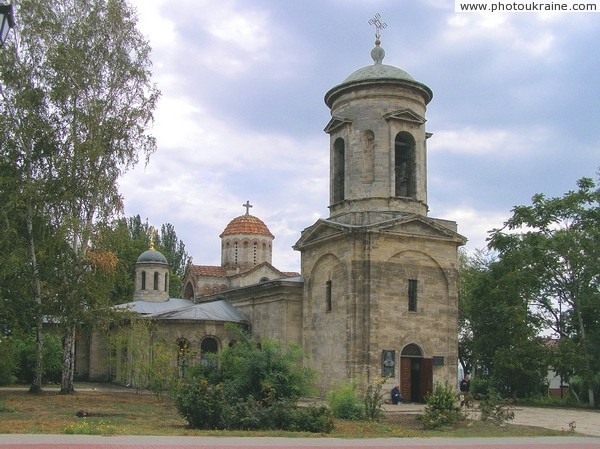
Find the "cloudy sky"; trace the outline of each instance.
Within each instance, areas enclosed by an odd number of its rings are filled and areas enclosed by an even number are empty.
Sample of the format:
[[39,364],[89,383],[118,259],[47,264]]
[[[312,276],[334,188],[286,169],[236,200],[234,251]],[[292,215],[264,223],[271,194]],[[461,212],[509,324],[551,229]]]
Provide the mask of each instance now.
[[275,236],[273,263],[278,269],[300,271],[300,254],[290,248],[300,238],[300,231],[328,214],[329,136],[322,131],[331,116],[323,100],[324,94],[358,68],[370,65],[375,29],[367,23],[377,12],[388,26],[382,32],[382,46],[386,52],[384,63],[402,68],[435,92],[427,111],[428,149],[428,198],[431,217],[457,220],[460,233],[469,238],[468,251],[484,247],[488,231],[502,225],[515,205],[528,204],[536,192],[556,197],[576,187],[576,180],[584,176],[596,178],[600,160],[600,13],[454,13],[454,0],[181,0],[175,3],[162,0],[132,0],[139,13],[139,27],[152,46],[154,79],[162,94],[152,131],[159,145],[147,166],[141,164],[120,181],[127,216],[138,214],[155,226],[171,222],[195,264],[220,265],[220,234],[231,219],[246,212],[242,206],[248,199],[254,207],[249,212],[263,220]]

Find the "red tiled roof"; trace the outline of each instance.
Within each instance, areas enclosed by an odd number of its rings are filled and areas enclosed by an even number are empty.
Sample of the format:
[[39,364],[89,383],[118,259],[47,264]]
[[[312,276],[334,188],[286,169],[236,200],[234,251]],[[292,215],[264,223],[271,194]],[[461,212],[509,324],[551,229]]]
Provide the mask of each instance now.
[[248,214],[234,218],[228,225],[220,236],[221,238],[228,235],[241,234],[262,235],[274,238],[274,237],[263,221],[256,217]]
[[226,277],[226,273],[224,269],[220,266],[214,266],[194,265],[190,265],[189,269],[189,273],[195,276],[214,277]]
[[284,278],[300,277],[301,275],[301,274],[297,272],[281,272]]

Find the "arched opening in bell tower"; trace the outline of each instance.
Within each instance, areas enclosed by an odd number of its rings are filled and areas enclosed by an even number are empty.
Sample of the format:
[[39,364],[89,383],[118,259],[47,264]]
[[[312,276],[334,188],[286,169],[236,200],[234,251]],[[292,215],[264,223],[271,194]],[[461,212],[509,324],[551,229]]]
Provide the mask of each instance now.
[[416,168],[415,141],[412,135],[406,132],[401,132],[396,135],[395,142],[395,162],[394,166],[395,172],[395,197],[405,197],[416,198]]
[[345,143],[342,138],[338,138],[334,143],[333,150],[333,165],[332,182],[333,204],[344,200],[345,196],[344,184],[345,182]]

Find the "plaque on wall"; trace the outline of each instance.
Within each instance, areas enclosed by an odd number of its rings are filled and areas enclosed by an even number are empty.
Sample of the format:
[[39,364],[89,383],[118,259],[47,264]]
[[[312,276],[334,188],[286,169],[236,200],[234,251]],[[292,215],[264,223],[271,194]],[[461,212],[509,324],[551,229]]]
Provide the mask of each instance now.
[[395,377],[395,350],[382,350],[382,376],[385,377],[389,376],[390,377]]

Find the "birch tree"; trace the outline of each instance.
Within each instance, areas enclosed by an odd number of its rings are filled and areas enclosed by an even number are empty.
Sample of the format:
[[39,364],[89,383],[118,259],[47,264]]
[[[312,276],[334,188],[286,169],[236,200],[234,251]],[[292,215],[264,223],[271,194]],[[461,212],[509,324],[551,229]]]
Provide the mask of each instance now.
[[[114,260],[109,252],[95,244],[95,231],[99,224],[109,221],[123,209],[117,182],[122,174],[139,162],[140,155],[147,159],[155,149],[155,139],[147,132],[159,94],[151,79],[150,47],[136,27],[136,13],[126,0],[59,0],[51,2],[21,0],[13,4],[19,28],[13,39],[0,54],[1,120],[3,140],[0,163],[15,166],[16,170],[4,212],[7,229],[20,229],[28,251],[27,270],[31,287],[31,302],[36,311],[36,327],[38,334],[38,351],[41,355],[43,316],[49,314],[62,326],[64,346],[62,393],[73,392],[74,340],[77,327],[99,311],[104,298],[90,289],[92,272],[109,273]],[[31,387],[32,392],[41,391],[41,376],[37,375]],[[40,254],[43,247],[52,249]]]

